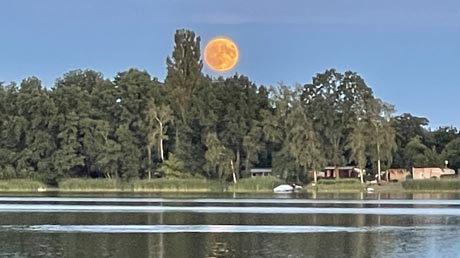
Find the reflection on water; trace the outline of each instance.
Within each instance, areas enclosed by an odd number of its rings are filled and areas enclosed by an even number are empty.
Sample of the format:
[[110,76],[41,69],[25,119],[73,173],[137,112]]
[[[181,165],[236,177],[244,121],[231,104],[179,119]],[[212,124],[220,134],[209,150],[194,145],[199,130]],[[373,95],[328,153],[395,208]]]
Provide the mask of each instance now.
[[210,251],[210,254],[206,257],[210,258],[217,257],[228,257],[232,256],[232,251],[234,251],[230,249],[228,243],[224,242],[215,242],[213,246]]
[[247,195],[234,198],[226,196],[161,196],[85,197],[58,197],[10,196],[0,197],[0,257],[198,257],[202,258],[221,257],[415,257],[456,257],[460,239],[460,201],[454,196],[446,196],[442,199],[436,199],[431,196],[413,196],[409,199],[391,199],[368,194],[363,200],[359,197],[331,199],[323,197],[311,199],[304,195],[290,195],[279,198],[275,195]]
[[189,198],[186,199],[182,198],[107,198],[88,198],[82,197],[78,198],[60,197],[0,197],[0,202],[18,202],[37,203],[50,202],[61,203],[65,202],[80,203],[151,203],[164,204],[185,203],[200,204],[198,203],[211,204],[279,204],[395,204],[399,205],[408,204],[431,205],[460,205],[460,200],[454,199],[373,199],[359,200],[347,199],[343,200],[337,199],[295,199],[261,198],[256,199],[252,198],[235,198],[231,199],[213,198],[199,198],[201,199]]
[[379,232],[416,231],[441,230],[446,231],[459,230],[460,226],[447,226],[435,225],[413,226],[374,226],[352,227],[324,226],[308,226],[294,225],[296,226],[278,225],[0,225],[0,232],[27,232],[50,233],[265,233],[288,234],[311,233],[321,233],[344,232],[352,233],[365,232]]
[[372,207],[347,208],[331,207],[284,207],[272,206],[268,207],[248,206],[243,207],[231,206],[155,206],[109,205],[72,205],[28,204],[0,204],[0,211],[4,213],[26,212],[67,213],[155,213],[209,213],[213,214],[220,213],[228,214],[233,213],[262,214],[330,214],[383,215],[429,215],[460,216],[460,209],[456,208],[408,208],[400,207],[396,208],[382,207],[378,208]]

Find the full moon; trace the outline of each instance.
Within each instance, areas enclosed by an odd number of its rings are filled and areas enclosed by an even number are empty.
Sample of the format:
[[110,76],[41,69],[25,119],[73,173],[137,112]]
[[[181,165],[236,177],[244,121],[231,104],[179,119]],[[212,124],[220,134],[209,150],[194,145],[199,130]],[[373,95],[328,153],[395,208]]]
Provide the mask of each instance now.
[[237,64],[239,57],[239,53],[237,45],[229,38],[222,37],[218,37],[213,39],[206,45],[204,53],[204,58],[207,65],[212,69],[216,71],[223,72],[227,71],[233,68]]

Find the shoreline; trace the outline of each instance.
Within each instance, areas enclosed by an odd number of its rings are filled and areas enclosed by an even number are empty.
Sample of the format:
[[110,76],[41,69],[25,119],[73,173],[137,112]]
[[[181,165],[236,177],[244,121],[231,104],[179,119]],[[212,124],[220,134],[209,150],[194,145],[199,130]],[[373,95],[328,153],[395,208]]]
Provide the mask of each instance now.
[[[43,190],[17,189],[0,189],[0,195],[3,193],[38,193],[42,194],[51,193],[94,193],[98,194],[109,193],[214,193],[219,194],[223,193],[258,194],[267,194],[271,193],[276,194],[271,190],[262,190],[254,191],[250,189],[246,190],[240,189],[233,191],[218,191],[198,189],[177,190],[173,189],[144,189],[140,190],[124,189],[68,189],[50,188]],[[418,193],[437,194],[460,193],[460,190],[452,190],[448,189],[442,190],[417,190],[401,189],[397,190],[389,189],[382,189],[370,191],[364,190],[340,189],[330,190],[332,189],[306,189],[297,193],[305,193],[310,194],[314,193],[325,194],[348,194],[352,193],[381,194],[405,194]]]
[[[39,181],[30,180],[26,179],[22,180],[0,180],[0,193],[92,193],[200,193],[244,193],[248,194],[253,193],[273,193],[273,188],[278,185],[283,183],[279,180],[271,178],[267,179],[255,179],[250,178],[240,180],[238,184],[227,183],[223,182],[210,180],[184,179],[166,179],[138,180],[127,182],[105,179],[71,179],[66,181],[62,181],[58,186],[49,186]],[[377,193],[392,194],[429,193],[433,194],[440,193],[460,193],[459,180],[433,181],[421,181],[412,181],[410,184],[414,186],[414,182],[417,187],[408,188],[403,182],[376,184],[364,184],[348,181],[329,182],[326,184],[315,184],[311,183],[305,186],[299,193],[334,193],[338,194],[342,193],[346,194],[351,193],[363,193],[372,194]],[[454,184],[454,187],[442,187],[447,184]],[[438,185],[423,186],[435,183]]]

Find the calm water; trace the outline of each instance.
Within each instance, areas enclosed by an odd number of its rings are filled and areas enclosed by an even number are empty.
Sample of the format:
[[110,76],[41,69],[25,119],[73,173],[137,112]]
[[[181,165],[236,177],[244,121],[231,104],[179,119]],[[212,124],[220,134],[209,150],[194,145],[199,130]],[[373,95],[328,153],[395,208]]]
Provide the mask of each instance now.
[[415,194],[411,195],[344,194],[324,195],[291,194],[243,195],[100,195],[96,197],[88,195],[46,196],[29,196],[9,194],[0,196],[0,257],[200,257],[284,257],[460,257],[460,195]]

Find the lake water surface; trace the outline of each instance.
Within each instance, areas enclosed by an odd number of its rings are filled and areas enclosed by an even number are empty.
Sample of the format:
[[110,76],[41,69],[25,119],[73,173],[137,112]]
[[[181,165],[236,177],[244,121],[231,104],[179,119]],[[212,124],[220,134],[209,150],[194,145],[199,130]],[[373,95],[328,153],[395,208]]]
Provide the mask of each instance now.
[[322,195],[300,194],[219,194],[145,195],[123,194],[99,195],[80,194],[68,195],[50,194],[38,196],[3,194],[0,198],[0,257],[163,257],[167,258],[190,257],[269,257],[460,257],[460,195],[413,194],[397,195],[363,194],[336,194]]

